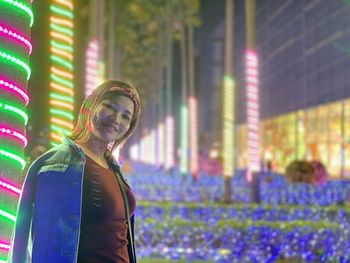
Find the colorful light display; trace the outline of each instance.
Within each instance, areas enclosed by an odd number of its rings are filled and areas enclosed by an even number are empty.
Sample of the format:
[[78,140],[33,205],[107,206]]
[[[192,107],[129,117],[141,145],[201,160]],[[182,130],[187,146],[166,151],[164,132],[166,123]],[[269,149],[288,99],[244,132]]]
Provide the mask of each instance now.
[[259,102],[258,79],[258,58],[256,52],[253,50],[248,49],[246,52],[246,83],[247,87],[246,91],[247,103],[247,117],[248,139],[248,180],[251,181],[251,173],[259,171],[260,167],[260,149],[259,126]]
[[92,91],[92,90],[96,88],[98,84],[100,79],[99,74],[100,67],[99,62],[99,47],[98,42],[96,39],[92,39],[94,40],[91,40],[87,48],[86,53],[86,63],[85,90],[85,96],[88,96]]
[[0,126],[0,169],[1,173],[0,180],[0,262],[7,262],[7,255],[10,248],[10,241],[14,224],[16,220],[15,214],[19,195],[21,191],[19,186],[22,181],[22,172],[26,166],[26,162],[24,158],[23,149],[27,144],[27,139],[25,135],[25,126],[28,121],[28,115],[26,114],[25,107],[29,102],[29,98],[26,92],[28,79],[30,78],[31,72],[28,61],[32,50],[32,45],[30,42],[30,28],[33,23],[33,14],[31,10],[31,2],[26,1],[4,0],[0,0],[0,9],[3,11],[0,23],[0,113],[2,116]]
[[167,169],[167,170],[173,167],[175,163],[174,159],[175,151],[175,135],[174,122],[174,118],[171,116],[167,116],[166,119],[166,123],[165,127],[166,133],[165,131],[166,141],[166,145],[165,164],[165,169]]
[[181,147],[180,166],[180,170],[183,176],[184,175],[188,172],[188,110],[187,106],[183,105],[181,107]]
[[16,86],[16,85],[1,78],[0,81],[0,88],[5,90],[7,92],[13,92],[19,99],[23,101],[25,105],[27,105],[29,101],[29,98],[27,94],[23,89]]
[[189,100],[189,104],[190,122],[189,120],[190,126],[190,168],[191,174],[197,178],[198,178],[199,174],[198,173],[199,169],[198,158],[198,129],[197,102],[196,98],[190,96]]
[[21,194],[21,189],[17,188],[17,187],[4,181],[0,179],[0,188],[2,188],[2,189],[7,191],[11,191],[11,192],[16,194],[19,195]]
[[234,132],[235,114],[235,83],[231,76],[225,76],[224,79],[223,102],[223,142],[224,142],[222,146],[223,150],[223,175],[229,177],[233,176],[234,172],[234,153],[235,151],[234,146],[235,130]]
[[73,113],[74,109],[73,59],[74,29],[73,23],[74,13],[74,6],[72,1],[68,0],[53,0],[50,9],[51,13],[50,20],[50,32],[51,42],[50,40],[51,63],[50,84],[51,92],[49,96],[50,110],[50,127],[51,131],[50,133],[51,143],[53,146],[60,143],[64,134],[68,134],[73,128],[73,121],[74,117]]
[[158,126],[157,130],[156,147],[157,150],[156,155],[156,162],[157,166],[161,166],[164,165],[165,153],[165,136],[164,131],[165,133],[165,128],[163,123],[159,123]]

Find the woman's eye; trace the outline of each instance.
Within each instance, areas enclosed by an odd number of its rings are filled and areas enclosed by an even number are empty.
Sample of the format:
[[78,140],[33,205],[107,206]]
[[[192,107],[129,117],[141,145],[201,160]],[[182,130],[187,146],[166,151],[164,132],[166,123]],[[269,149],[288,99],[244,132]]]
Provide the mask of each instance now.
[[130,117],[127,115],[122,115],[123,118],[129,120],[130,120]]

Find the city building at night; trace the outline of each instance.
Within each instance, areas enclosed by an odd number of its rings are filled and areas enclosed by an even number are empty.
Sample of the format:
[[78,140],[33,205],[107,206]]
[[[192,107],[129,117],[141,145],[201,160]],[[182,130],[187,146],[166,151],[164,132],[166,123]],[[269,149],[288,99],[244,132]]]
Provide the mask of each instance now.
[[[256,12],[256,47],[259,59],[260,115],[260,129],[262,165],[271,162],[274,171],[282,173],[290,162],[297,159],[318,160],[325,164],[331,177],[336,179],[350,177],[350,92],[349,84],[350,62],[350,36],[349,23],[350,4],[345,1],[335,0],[333,1],[257,1]],[[206,98],[200,104],[208,112],[200,122],[201,130],[209,130],[206,135],[210,137],[209,147],[218,141],[220,125],[215,123],[214,118],[206,118],[207,114],[217,117],[220,98],[220,84],[223,74],[223,45],[225,37],[223,13],[224,9],[224,1],[203,5],[203,18],[216,13],[216,19],[206,20],[207,30],[200,33],[199,38],[204,38],[199,47],[200,53],[199,60],[203,61],[199,70],[199,80],[202,94],[212,94],[210,103]],[[247,142],[246,103],[244,66],[245,34],[245,12],[244,1],[235,1],[234,26],[234,72],[237,88],[237,124],[236,131],[237,153],[237,169],[247,169]]]

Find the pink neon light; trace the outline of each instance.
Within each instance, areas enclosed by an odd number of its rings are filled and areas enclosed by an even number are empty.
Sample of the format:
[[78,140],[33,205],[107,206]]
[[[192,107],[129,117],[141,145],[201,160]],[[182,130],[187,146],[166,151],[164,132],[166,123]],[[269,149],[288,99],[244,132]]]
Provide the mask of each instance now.
[[26,137],[22,134],[14,130],[4,127],[0,126],[0,134],[5,134],[9,136],[14,137],[19,140],[20,140],[24,147],[26,147],[27,143],[27,141]]
[[22,190],[18,188],[13,185],[6,182],[2,180],[0,180],[0,187],[8,191],[10,191],[18,195],[20,195],[22,191],[20,191]]
[[198,176],[198,148],[197,127],[197,103],[196,98],[190,96],[189,101],[190,122],[190,141],[191,155],[190,166],[190,170],[193,175]]
[[88,96],[96,87],[98,85],[99,75],[98,76],[99,68],[98,60],[99,54],[99,47],[97,39],[93,39],[89,44],[86,51],[86,67],[85,88],[85,95]]
[[7,89],[5,90],[10,91],[18,94],[15,94],[18,96],[19,94],[19,98],[23,101],[25,101],[24,102],[26,106],[29,102],[29,98],[27,94],[23,90],[12,83],[9,82],[3,79],[0,79],[0,88]]
[[7,243],[0,241],[0,249],[6,250],[10,250],[10,244],[6,242]]
[[248,140],[248,170],[247,177],[249,182],[251,180],[252,172],[259,171],[260,167],[260,149],[259,126],[259,98],[258,83],[259,85],[258,76],[258,60],[257,53],[252,50],[246,50],[246,80],[247,88],[246,92],[247,102],[247,118]]
[[167,116],[166,119],[166,133],[165,131],[166,139],[166,152],[165,165],[165,169],[169,169],[174,166],[175,163],[174,158],[175,151],[174,148],[175,143],[174,140],[175,136],[174,135],[174,120],[172,116]]
[[0,26],[0,33],[6,37],[8,37],[16,41],[16,42],[20,42],[23,46],[23,43],[28,49],[29,54],[31,54],[32,50],[32,46],[29,40],[21,35],[21,34],[14,32],[14,31],[7,28],[1,25]]

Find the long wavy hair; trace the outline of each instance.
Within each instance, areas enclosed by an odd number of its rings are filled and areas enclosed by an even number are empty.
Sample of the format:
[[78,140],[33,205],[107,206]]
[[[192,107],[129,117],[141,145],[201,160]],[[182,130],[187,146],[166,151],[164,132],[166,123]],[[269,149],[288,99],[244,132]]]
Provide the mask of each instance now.
[[68,137],[69,138],[74,141],[78,141],[83,143],[88,141],[90,137],[89,127],[91,127],[92,121],[93,116],[97,108],[101,103],[104,99],[112,97],[110,95],[117,96],[125,96],[129,98],[133,101],[134,107],[134,111],[128,131],[119,139],[111,143],[111,152],[113,152],[118,146],[122,147],[123,145],[131,135],[135,129],[137,125],[140,115],[140,100],[139,95],[136,89],[130,85],[124,82],[115,80],[108,80],[103,83],[99,86],[88,96],[87,96],[82,105],[78,117],[77,122],[71,133]]

